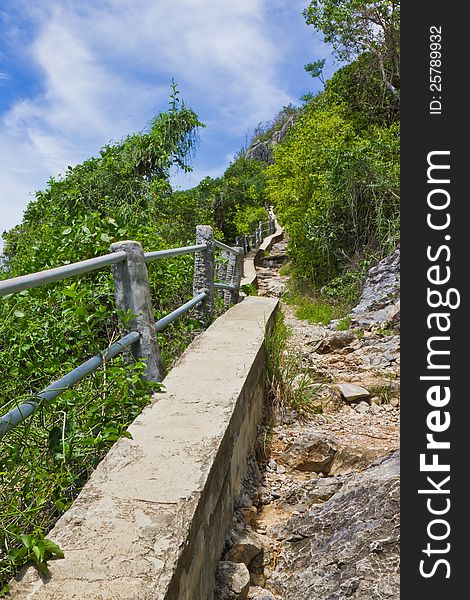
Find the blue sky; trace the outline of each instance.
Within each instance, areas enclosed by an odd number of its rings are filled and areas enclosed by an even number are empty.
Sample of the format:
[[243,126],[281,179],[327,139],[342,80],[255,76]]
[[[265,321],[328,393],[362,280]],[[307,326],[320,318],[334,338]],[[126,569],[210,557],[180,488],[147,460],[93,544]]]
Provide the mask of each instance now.
[[93,155],[106,143],[142,129],[155,114],[167,108],[171,79],[175,78],[186,104],[194,109],[205,124],[192,175],[175,174],[172,182],[175,187],[185,188],[195,186],[205,175],[216,176],[221,174],[258,123],[270,120],[288,102],[298,103],[300,95],[318,89],[320,84],[304,72],[304,64],[318,58],[327,58],[325,73],[328,77],[336,68],[329,49],[305,22],[301,14],[308,0],[40,0],[1,0],[0,5],[0,233],[20,222],[23,210],[36,189],[43,189],[49,178]]

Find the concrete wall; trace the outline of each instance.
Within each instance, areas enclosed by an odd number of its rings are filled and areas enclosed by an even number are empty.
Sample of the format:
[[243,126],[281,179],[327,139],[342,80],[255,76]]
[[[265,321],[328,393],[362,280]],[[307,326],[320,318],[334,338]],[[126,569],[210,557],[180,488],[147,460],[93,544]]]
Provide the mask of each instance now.
[[259,262],[262,257],[264,252],[269,250],[272,246],[275,243],[283,238],[283,229],[275,218],[275,230],[273,234],[265,238],[258,248],[254,248],[245,256],[243,268],[244,275],[241,281],[241,285],[253,285],[257,288],[257,272],[255,267]]
[[215,568],[220,556],[233,513],[234,501],[246,472],[247,458],[252,451],[265,395],[263,338],[265,327],[271,326],[278,300],[271,298],[250,297],[229,310],[192,343],[164,381],[166,392],[157,396],[129,428],[134,439],[121,438],[100,464],[69,511],[61,518],[49,535],[65,552],[65,559],[50,561],[50,576],[42,579],[33,568],[24,569],[11,586],[11,597],[20,600],[212,600]]

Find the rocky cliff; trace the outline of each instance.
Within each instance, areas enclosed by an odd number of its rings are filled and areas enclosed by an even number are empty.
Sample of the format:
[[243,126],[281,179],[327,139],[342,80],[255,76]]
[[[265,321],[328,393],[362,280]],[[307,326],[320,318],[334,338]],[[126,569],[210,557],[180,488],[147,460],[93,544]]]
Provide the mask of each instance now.
[[273,159],[273,150],[274,146],[282,141],[287,134],[288,128],[294,123],[295,115],[291,115],[283,124],[279,129],[275,130],[267,140],[255,139],[251,146],[246,153],[245,156],[247,158],[265,162],[272,165]]

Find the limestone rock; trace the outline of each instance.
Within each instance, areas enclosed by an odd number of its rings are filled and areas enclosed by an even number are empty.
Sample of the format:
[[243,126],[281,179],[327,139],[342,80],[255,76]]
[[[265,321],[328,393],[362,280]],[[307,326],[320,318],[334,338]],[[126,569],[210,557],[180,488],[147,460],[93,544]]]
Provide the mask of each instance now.
[[368,327],[376,325],[382,326],[389,321],[394,322],[396,327],[399,316],[399,302],[398,306],[394,302],[399,294],[400,278],[400,248],[398,247],[393,253],[382,260],[368,271],[359,303],[352,311],[351,315],[353,319],[353,323],[364,327]]
[[245,531],[236,541],[236,542],[228,552],[226,558],[226,560],[237,563],[243,563],[248,567],[253,559],[262,552],[264,545],[270,545],[268,544],[264,544],[261,536],[255,532]]
[[250,581],[250,575],[248,569],[243,563],[236,563],[228,561],[221,561],[218,566],[216,574],[215,600],[245,600],[249,591]]
[[273,161],[273,147],[282,141],[287,134],[288,128],[294,123],[295,115],[291,115],[279,129],[273,132],[270,139],[262,141],[257,138],[245,154],[245,158],[266,162],[271,165]]
[[345,347],[356,341],[356,337],[353,332],[349,331],[337,331],[327,336],[321,340],[314,349],[316,352],[324,354],[325,353],[329,353],[334,351]]
[[292,542],[284,545],[276,567],[269,581],[270,588],[286,600],[317,599],[394,600],[399,596],[399,454],[397,452],[386,458],[382,459],[365,471],[335,478],[342,487],[326,501],[299,515],[295,515],[283,524],[285,538]]
[[267,590],[257,586],[250,589],[248,596],[247,595],[248,600],[276,600],[273,594]]
[[288,465],[292,469],[305,472],[323,473],[327,473],[333,461],[336,450],[336,446],[333,441],[323,434],[306,430],[291,447],[280,456],[283,463]]
[[364,399],[369,399],[370,395],[369,391],[363,387],[358,385],[348,383],[344,383],[337,386],[341,394],[345,401],[349,403]]

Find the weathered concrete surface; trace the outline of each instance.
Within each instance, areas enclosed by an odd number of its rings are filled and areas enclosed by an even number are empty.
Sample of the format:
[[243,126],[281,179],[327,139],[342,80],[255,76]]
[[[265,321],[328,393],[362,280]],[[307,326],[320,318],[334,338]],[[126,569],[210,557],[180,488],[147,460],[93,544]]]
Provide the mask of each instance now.
[[162,381],[163,371],[158,343],[155,330],[155,323],[152,306],[152,302],[147,270],[144,253],[140,243],[133,241],[122,241],[112,244],[110,248],[112,252],[124,251],[127,255],[126,261],[112,265],[112,269],[114,280],[116,308],[124,313],[130,312],[135,316],[126,325],[126,331],[136,331],[140,333],[140,341],[133,345],[131,351],[137,361],[144,359],[146,363],[146,378],[151,381]]
[[251,250],[245,257],[243,268],[244,276],[241,281],[241,286],[246,285],[257,285],[257,272],[255,266],[258,262],[264,251],[269,250],[273,244],[282,239],[283,235],[283,229],[275,218],[275,230],[273,234],[265,238],[259,247]]
[[65,551],[65,559],[50,561],[50,576],[42,580],[34,568],[25,569],[11,585],[11,598],[19,600],[211,600],[215,571],[232,517],[234,500],[246,471],[246,459],[252,448],[265,394],[263,341],[265,326],[270,326],[278,301],[272,298],[248,297],[214,322],[211,327],[193,342],[164,381],[167,393],[158,395],[129,428],[134,439],[121,438],[100,464],[69,511],[62,517],[49,535]]

